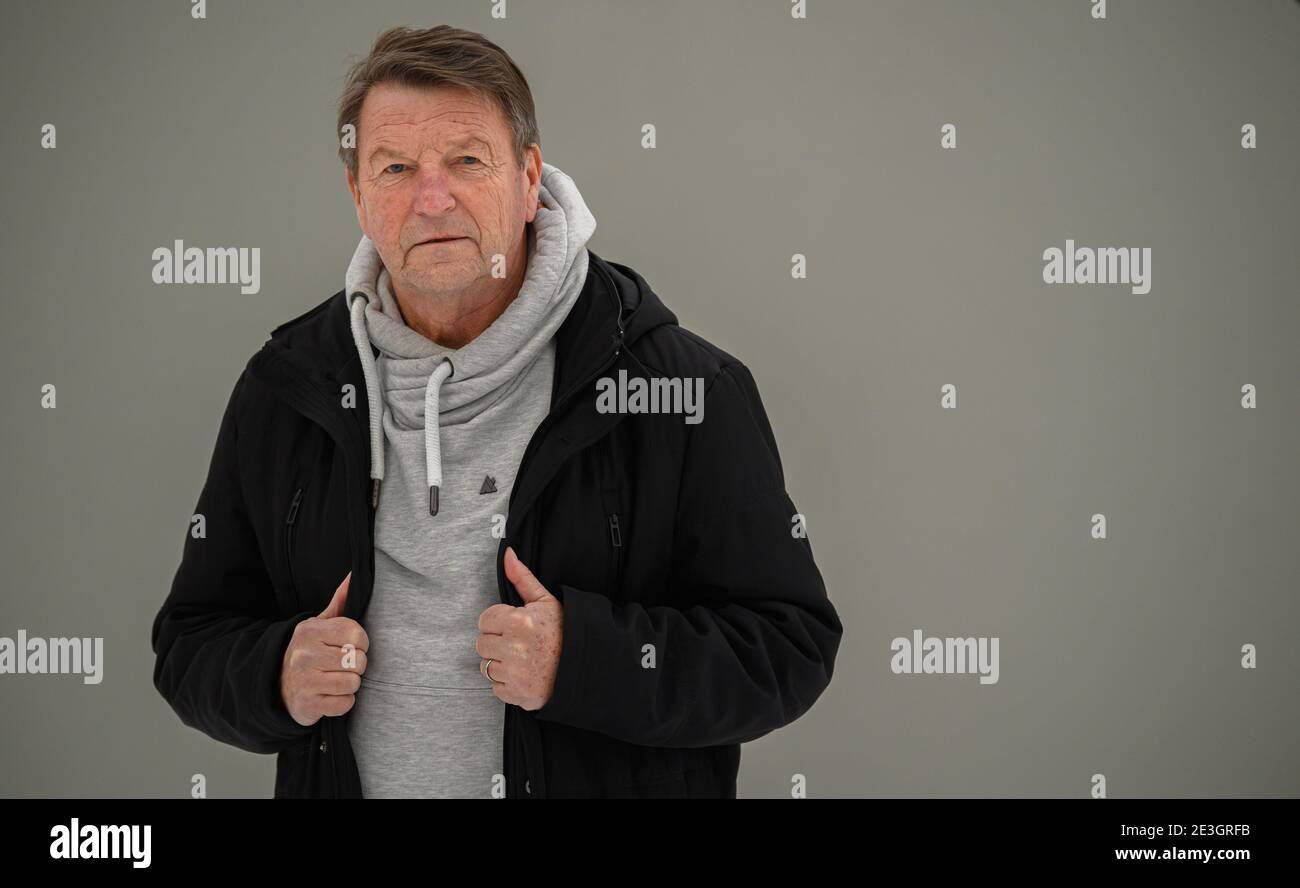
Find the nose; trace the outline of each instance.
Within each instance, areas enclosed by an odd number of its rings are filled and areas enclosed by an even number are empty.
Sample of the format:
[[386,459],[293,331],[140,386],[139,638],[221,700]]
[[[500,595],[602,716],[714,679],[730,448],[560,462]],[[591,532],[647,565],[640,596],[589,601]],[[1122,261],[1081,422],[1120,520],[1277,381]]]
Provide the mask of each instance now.
[[418,214],[436,216],[444,214],[455,208],[456,201],[451,192],[451,179],[446,169],[437,163],[424,166],[419,170],[416,179],[416,193],[414,201],[414,209]]

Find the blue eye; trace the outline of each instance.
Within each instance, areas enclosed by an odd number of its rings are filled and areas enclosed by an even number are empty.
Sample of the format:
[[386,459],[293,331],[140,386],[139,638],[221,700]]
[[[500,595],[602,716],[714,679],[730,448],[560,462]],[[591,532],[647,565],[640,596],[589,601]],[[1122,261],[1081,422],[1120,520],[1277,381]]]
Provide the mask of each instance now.
[[471,156],[466,155],[461,158],[464,159],[468,159],[476,161],[478,161],[478,158]]
[[391,167],[404,167],[406,164],[398,163],[394,163],[389,165],[385,169],[386,172],[394,172]]

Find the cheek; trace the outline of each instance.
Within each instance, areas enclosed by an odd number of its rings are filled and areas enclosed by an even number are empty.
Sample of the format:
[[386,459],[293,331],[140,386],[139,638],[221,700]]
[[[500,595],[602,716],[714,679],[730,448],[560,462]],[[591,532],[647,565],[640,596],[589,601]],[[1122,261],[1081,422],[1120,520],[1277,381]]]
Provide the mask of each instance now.
[[402,201],[399,195],[388,192],[383,192],[378,194],[372,194],[366,201],[366,208],[371,225],[384,236],[392,239],[401,229],[405,217],[402,211]]
[[497,239],[501,238],[504,231],[509,230],[513,210],[508,196],[496,190],[479,204],[479,216],[485,228],[490,228],[491,235]]

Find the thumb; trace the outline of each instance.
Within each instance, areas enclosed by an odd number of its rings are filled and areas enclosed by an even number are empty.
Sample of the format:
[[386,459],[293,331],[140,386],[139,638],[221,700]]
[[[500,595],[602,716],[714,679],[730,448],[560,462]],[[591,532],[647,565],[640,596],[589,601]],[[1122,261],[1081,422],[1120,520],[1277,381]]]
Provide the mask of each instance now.
[[319,616],[320,619],[336,618],[342,615],[347,596],[350,583],[351,571],[349,571],[333,595],[331,600],[325,609]]
[[519,559],[512,547],[507,547],[504,563],[506,576],[515,587],[525,604],[553,598],[553,597],[527,567]]

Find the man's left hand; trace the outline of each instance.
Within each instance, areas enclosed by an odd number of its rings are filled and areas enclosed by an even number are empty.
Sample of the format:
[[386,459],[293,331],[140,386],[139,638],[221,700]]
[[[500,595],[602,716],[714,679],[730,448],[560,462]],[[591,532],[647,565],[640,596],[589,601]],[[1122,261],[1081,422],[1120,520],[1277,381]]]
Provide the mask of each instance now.
[[518,558],[512,547],[507,547],[504,562],[506,576],[525,603],[521,608],[502,603],[491,606],[482,613],[478,621],[479,635],[474,648],[481,657],[480,672],[492,680],[494,695],[503,701],[530,710],[540,709],[550,698],[553,691],[562,648],[563,606]]

